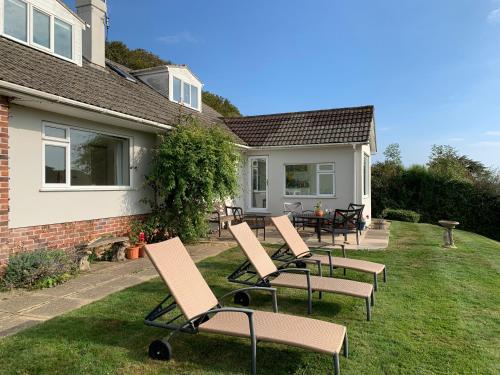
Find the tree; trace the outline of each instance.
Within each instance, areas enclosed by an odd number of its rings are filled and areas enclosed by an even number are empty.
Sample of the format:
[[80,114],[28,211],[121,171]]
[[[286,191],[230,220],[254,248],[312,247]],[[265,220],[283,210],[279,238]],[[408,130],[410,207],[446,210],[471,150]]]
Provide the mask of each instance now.
[[428,163],[429,171],[438,175],[449,179],[464,180],[470,181],[468,172],[461,161],[457,150],[451,146],[447,145],[433,145],[431,149],[431,154]]
[[218,112],[225,117],[240,117],[241,114],[238,108],[234,105],[227,99],[220,96],[212,93],[208,91],[203,91],[202,96],[203,103],[207,104]]
[[402,161],[400,147],[398,143],[392,143],[387,146],[384,152],[385,160],[386,163],[391,163],[397,165],[402,165]]
[[170,236],[180,236],[183,241],[193,241],[206,235],[208,230],[207,215],[212,209],[214,202],[223,200],[236,194],[238,186],[238,168],[239,154],[230,135],[218,126],[203,126],[191,117],[179,118],[179,123],[172,131],[160,136],[160,142],[153,152],[153,156],[150,172],[146,178],[147,184],[153,189],[154,197],[148,201],[152,208],[152,216],[157,223],[167,230]]
[[[171,61],[163,59],[152,53],[143,49],[137,49],[131,50],[121,41],[106,42],[106,58],[133,70],[138,70],[158,66],[172,64]],[[223,116],[228,117],[237,117],[241,116],[239,109],[227,99],[219,95],[214,94],[208,91],[202,91],[202,101],[206,104],[214,109]]]
[[113,41],[106,44],[106,58],[134,70],[144,69],[156,66],[171,64],[170,60],[165,60],[154,54],[143,49],[130,50],[122,41]]

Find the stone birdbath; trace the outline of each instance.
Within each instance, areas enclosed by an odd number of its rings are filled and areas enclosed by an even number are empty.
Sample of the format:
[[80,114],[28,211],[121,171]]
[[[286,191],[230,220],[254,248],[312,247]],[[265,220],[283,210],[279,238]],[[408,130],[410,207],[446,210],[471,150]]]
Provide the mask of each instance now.
[[444,244],[442,245],[446,248],[456,248],[453,237],[453,230],[458,224],[459,226],[459,222],[455,221],[441,220],[440,219],[439,224],[445,228],[443,235]]

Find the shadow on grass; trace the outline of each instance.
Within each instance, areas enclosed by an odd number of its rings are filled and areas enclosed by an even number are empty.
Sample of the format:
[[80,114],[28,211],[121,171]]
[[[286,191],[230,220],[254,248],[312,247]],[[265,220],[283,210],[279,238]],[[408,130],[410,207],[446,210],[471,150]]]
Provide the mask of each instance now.
[[[147,353],[150,342],[156,339],[168,336],[171,331],[146,326],[140,322],[131,322],[126,320],[86,317],[61,317],[48,322],[44,326],[31,331],[29,336],[23,335],[18,336],[21,340],[41,344],[57,341],[64,344],[70,351],[81,351],[84,347],[90,354],[95,350],[99,350],[101,355],[113,357],[111,352],[116,351],[121,352],[125,351],[124,359],[146,368],[156,368],[162,372],[176,372],[175,368],[180,364],[184,368],[195,368],[207,373],[248,373],[251,361],[250,343],[248,339],[210,334],[190,334],[180,333],[173,336],[170,341],[173,351],[173,357],[171,362],[155,361],[149,358]],[[257,357],[259,373],[271,373],[280,374],[295,373],[302,361],[302,357],[307,354],[299,349],[267,343],[259,343]],[[37,357],[43,353],[36,351],[33,355],[33,360],[43,360]]]

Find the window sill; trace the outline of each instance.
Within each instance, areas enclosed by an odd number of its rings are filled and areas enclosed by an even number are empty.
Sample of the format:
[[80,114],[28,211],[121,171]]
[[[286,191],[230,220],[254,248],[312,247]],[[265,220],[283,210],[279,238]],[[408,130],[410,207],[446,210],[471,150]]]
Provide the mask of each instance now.
[[84,186],[80,187],[43,187],[38,190],[41,192],[81,192],[88,191],[86,192],[93,191],[132,191],[137,190],[132,187],[126,186]]
[[336,199],[338,198],[334,195],[284,195],[283,198],[288,198],[286,199],[295,198],[308,199],[306,198],[315,199]]

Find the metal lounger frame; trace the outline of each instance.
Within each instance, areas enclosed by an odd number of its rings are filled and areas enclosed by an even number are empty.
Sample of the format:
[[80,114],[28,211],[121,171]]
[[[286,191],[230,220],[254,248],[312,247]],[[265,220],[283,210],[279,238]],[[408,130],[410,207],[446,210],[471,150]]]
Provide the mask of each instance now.
[[[195,334],[199,333],[198,326],[213,314],[220,312],[242,313],[248,316],[251,345],[251,362],[252,374],[256,375],[256,358],[257,354],[256,349],[257,345],[257,341],[254,328],[253,315],[254,311],[250,309],[239,308],[235,307],[223,307],[220,301],[239,292],[258,291],[267,291],[271,293],[273,300],[273,310],[276,314],[278,311],[276,288],[261,286],[251,286],[232,291],[218,298],[219,304],[215,307],[186,321],[181,324],[175,324],[173,323],[185,315],[181,313],[166,322],[158,322],[157,319],[177,308],[177,304],[174,300],[166,306],[164,306],[173,296],[169,294],[145,317],[144,323],[149,326],[167,329],[173,331],[163,340],[169,341],[175,333],[183,332],[181,333]],[[340,375],[339,355],[336,352],[333,356],[334,375]],[[343,344],[344,352],[344,356],[348,358],[348,337],[346,331]]]
[[[328,256],[329,262],[328,266],[329,268],[329,276],[333,278],[333,272],[336,267],[332,260],[332,250],[328,249],[318,248],[312,248],[307,251],[300,254],[296,257],[286,243],[285,243],[274,253],[271,256],[272,259],[281,262],[290,262],[294,260],[299,261],[313,263],[319,262],[315,260],[308,260],[307,256],[308,254],[312,255],[315,253],[324,253]],[[378,275],[375,273],[373,273],[373,278],[374,290],[377,291],[378,289]],[[340,246],[342,251],[343,258],[347,258],[345,249],[345,245],[341,244],[334,244],[334,246]],[[387,272],[386,267],[384,267],[383,274],[383,279],[384,283],[387,282]],[[346,277],[346,268],[343,268],[343,273]],[[299,258],[300,256],[304,256],[303,258]]]

